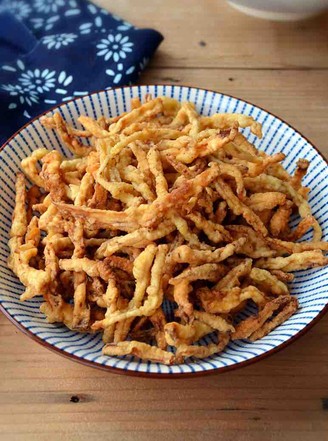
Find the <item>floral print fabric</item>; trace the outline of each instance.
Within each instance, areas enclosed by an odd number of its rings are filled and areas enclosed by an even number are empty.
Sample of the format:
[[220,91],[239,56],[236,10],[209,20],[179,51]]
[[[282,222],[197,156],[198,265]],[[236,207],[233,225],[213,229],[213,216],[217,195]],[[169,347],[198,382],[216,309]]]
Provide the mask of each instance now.
[[52,106],[97,90],[134,83],[163,38],[161,34],[151,29],[138,29],[131,24],[85,0],[0,0],[0,108],[1,112],[0,127],[0,144],[31,118]]

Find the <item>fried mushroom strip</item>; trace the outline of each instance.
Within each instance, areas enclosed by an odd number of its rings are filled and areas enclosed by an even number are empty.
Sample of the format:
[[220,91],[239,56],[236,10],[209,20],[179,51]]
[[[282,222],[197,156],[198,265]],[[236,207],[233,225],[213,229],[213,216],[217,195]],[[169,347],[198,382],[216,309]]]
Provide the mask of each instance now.
[[184,325],[176,322],[171,322],[167,323],[164,327],[165,337],[167,344],[173,346],[178,347],[182,345],[189,345],[197,341],[204,336],[212,332],[213,328],[205,323],[194,319],[193,323]]
[[230,338],[230,334],[219,333],[218,338],[218,344],[213,343],[204,346],[188,345],[183,344],[178,347],[176,352],[175,357],[177,363],[181,363],[184,358],[193,357],[202,359],[218,353],[222,352],[229,342]]
[[[267,303],[257,316],[253,317],[249,317],[241,322],[236,326],[235,331],[232,335],[232,340],[247,338],[252,341],[254,341],[266,335],[273,329],[285,321],[296,311],[298,304],[296,297],[286,296],[280,296]],[[274,316],[277,311],[278,313]]]
[[187,263],[191,265],[200,265],[204,263],[218,263],[226,259],[234,254],[244,245],[246,241],[246,237],[241,237],[235,241],[221,248],[217,248],[217,249],[213,251],[209,250],[201,250],[193,249],[189,246],[185,245],[181,245],[173,250],[171,258],[178,263]]
[[112,343],[105,345],[103,349],[103,355],[116,356],[132,355],[142,359],[169,365],[173,364],[174,360],[174,354],[170,352],[161,349],[155,346],[152,346],[148,344],[136,341],[123,341],[125,342]]
[[260,219],[248,206],[241,202],[237,196],[235,196],[229,185],[225,181],[220,178],[217,178],[215,185],[216,190],[227,203],[230,209],[237,215],[242,215],[249,224],[253,227],[255,231],[259,232],[262,236],[266,236],[268,233],[266,228]]
[[54,202],[66,201],[67,197],[68,189],[64,182],[63,183],[62,171],[60,167],[62,159],[61,155],[58,151],[54,150],[54,151],[47,153],[42,159],[43,166],[40,175],[44,183],[44,188],[50,193],[51,197]]
[[314,250],[312,251],[305,251],[293,254],[289,256],[285,257],[266,258],[258,259],[256,263],[257,267],[266,269],[281,270],[286,272],[290,272],[295,271],[324,266],[328,264],[328,257],[325,257],[320,250]]
[[[9,246],[10,252],[8,261],[8,265],[17,276],[26,288],[25,292],[21,296],[21,300],[26,300],[38,295],[44,294],[50,281],[50,274],[46,271],[33,268],[30,264],[31,259],[37,255],[38,251],[37,247],[39,240],[39,235],[34,233],[38,223],[37,218],[32,218],[30,225],[27,225],[26,200],[26,194],[25,179],[23,174],[18,173],[16,181],[16,187],[15,206],[10,234]],[[24,237],[27,234],[26,243]]]
[[85,156],[89,154],[92,149],[91,147],[82,144],[77,138],[82,136],[85,137],[91,136],[89,132],[77,131],[69,126],[67,124],[59,113],[55,113],[53,116],[45,117],[47,116],[42,117],[41,120],[42,125],[47,128],[56,129],[59,135],[63,142],[70,151],[74,154],[81,156]]
[[[295,190],[291,184],[275,177],[269,175],[263,174],[254,178],[245,178],[244,183],[246,188],[254,192],[272,191],[276,191],[284,193],[291,199],[298,208],[299,213],[302,219],[306,218],[311,215],[311,210],[310,206],[306,200]],[[320,225],[315,219],[313,222],[313,231],[314,229],[313,241],[320,241],[322,236],[322,231]]]
[[36,185],[44,189],[44,181],[40,175],[40,171],[37,169],[37,165],[38,161],[42,160],[44,156],[46,156],[50,151],[45,148],[39,148],[41,149],[34,150],[31,155],[21,161],[21,166],[26,176]]
[[157,248],[156,255],[151,270],[151,275],[149,284],[146,289],[147,297],[141,307],[134,307],[125,311],[113,313],[108,316],[106,316],[104,320],[100,322],[95,322],[92,327],[96,330],[102,327],[105,328],[111,324],[130,318],[144,315],[149,316],[153,315],[158,308],[162,304],[163,298],[163,293],[161,277],[164,271],[164,265],[165,259],[168,249],[167,245],[159,245]]
[[262,307],[266,304],[267,300],[266,296],[257,288],[249,284],[247,287],[243,288],[235,287],[228,289],[214,290],[216,289],[211,290],[208,288],[201,288],[197,293],[203,308],[207,313],[214,314],[227,314],[236,310],[239,310],[240,306],[244,306],[246,300],[251,300],[260,307]]

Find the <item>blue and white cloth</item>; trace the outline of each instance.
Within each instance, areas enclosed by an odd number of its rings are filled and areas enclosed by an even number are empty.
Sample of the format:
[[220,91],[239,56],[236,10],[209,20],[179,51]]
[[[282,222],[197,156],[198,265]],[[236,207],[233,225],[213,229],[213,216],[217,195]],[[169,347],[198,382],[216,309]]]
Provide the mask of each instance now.
[[129,23],[101,8],[85,0],[0,0],[0,145],[11,135],[31,118],[39,114],[51,106],[88,93],[92,91],[134,83],[163,38],[161,34],[151,29],[138,29]]

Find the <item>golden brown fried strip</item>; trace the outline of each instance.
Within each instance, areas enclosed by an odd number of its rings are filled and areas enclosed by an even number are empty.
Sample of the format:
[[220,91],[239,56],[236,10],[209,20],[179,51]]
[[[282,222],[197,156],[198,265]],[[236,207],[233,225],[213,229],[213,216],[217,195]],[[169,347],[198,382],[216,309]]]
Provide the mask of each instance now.
[[152,117],[159,113],[163,111],[163,99],[161,96],[150,101],[147,101],[143,104],[133,109],[118,119],[118,121],[110,125],[109,130],[110,134],[118,133],[128,126],[132,123],[139,122]]
[[183,279],[174,284],[173,291],[173,297],[178,306],[176,313],[176,315],[187,320],[191,319],[193,315],[193,305],[189,299],[189,295],[192,290],[192,288],[188,279]]
[[234,288],[218,290],[206,288],[201,288],[197,293],[202,305],[202,306],[207,313],[216,314],[227,314],[235,310],[239,310],[239,306],[244,306],[246,301],[250,299],[259,306],[262,307],[266,304],[267,300],[263,293],[254,286],[250,285],[244,288],[234,287]]
[[320,241],[322,242],[297,242],[297,243],[266,237],[266,241],[270,247],[285,254],[286,253],[291,254],[306,251],[320,250],[326,252],[328,251],[328,242]]
[[292,315],[293,315],[298,308],[298,300],[294,297],[289,297],[289,301],[285,307],[271,320],[265,323],[248,337],[250,341],[255,341],[263,337],[269,333],[278,326],[283,323]]
[[[55,203],[56,207],[63,216],[73,216],[78,219],[79,218],[84,220],[90,227],[94,226],[98,228],[103,228],[126,231],[132,231],[139,228],[139,224],[138,217],[141,213],[140,207],[131,207],[122,212],[110,210],[93,209],[85,207],[81,207],[62,203]],[[142,210],[145,211],[146,206],[142,206]]]
[[[257,316],[253,317],[254,316],[249,317],[238,324],[235,331],[232,335],[232,340],[247,338],[251,339],[253,341],[265,335],[288,318],[297,308],[297,299],[290,296],[280,296],[267,303]],[[273,314],[280,310],[275,318],[272,318]]]
[[296,241],[302,238],[311,227],[316,227],[317,223],[316,219],[312,216],[307,216],[301,220],[294,231],[293,231],[289,234],[286,235],[286,239],[290,241]]
[[[246,188],[254,192],[269,191],[276,191],[284,193],[290,198],[298,208],[301,218],[306,218],[307,216],[311,216],[311,209],[307,201],[294,189],[290,183],[281,180],[273,176],[263,174],[254,178],[245,178],[244,183]],[[313,224],[314,233],[313,237],[313,241],[320,241],[322,236],[322,231],[317,221],[316,220]]]
[[69,329],[73,329],[72,323],[73,319],[73,306],[65,302],[61,301],[57,308],[53,308],[48,301],[43,303],[42,303],[40,307],[40,311],[45,315],[48,323],[64,323]]
[[220,165],[219,166],[220,174],[222,178],[231,178],[235,180],[236,191],[238,198],[242,200],[246,197],[246,193],[243,182],[243,176],[239,169],[235,166],[234,165],[225,163],[219,160],[214,156],[210,158]]
[[60,137],[69,150],[73,153],[79,156],[86,156],[92,149],[92,148],[83,144],[76,138],[82,136],[86,137],[91,136],[89,132],[76,131],[67,125],[59,113],[55,113],[53,116],[49,117],[43,116],[40,121],[42,125],[47,128],[56,129]]
[[109,267],[121,269],[127,273],[132,274],[133,270],[133,264],[129,259],[119,256],[115,256],[113,255],[105,259],[105,262]]
[[165,177],[163,171],[162,162],[161,164],[160,156],[157,150],[152,147],[147,154],[147,158],[150,170],[153,175],[155,179],[155,185],[157,197],[164,197],[168,192],[168,185]]
[[102,258],[105,256],[109,256],[127,246],[141,248],[145,247],[152,242],[165,236],[174,231],[175,227],[171,222],[162,223],[158,226],[156,230],[150,230],[147,228],[142,228],[126,235],[122,236],[115,237],[103,243],[99,248],[96,253],[96,258]]
[[238,252],[254,259],[262,257],[271,257],[277,255],[277,252],[270,247],[264,238],[263,238],[256,232],[250,227],[245,225],[228,225],[225,227],[229,232],[234,240],[245,237],[247,238],[246,242],[238,248]]
[[211,327],[212,328],[218,331],[226,333],[234,331],[234,327],[222,317],[218,315],[210,314],[209,313],[195,310],[194,313],[195,318]]
[[255,163],[250,162],[247,164],[248,170],[248,176],[253,177],[259,176],[259,175],[263,173],[273,164],[274,164],[278,163],[284,159],[285,159],[285,155],[282,153],[277,153],[271,156],[261,158],[261,160]]
[[105,138],[110,136],[110,134],[107,130],[103,129],[99,123],[90,117],[84,116],[85,115],[80,115],[78,119],[78,120],[83,126],[86,130],[88,132],[93,136],[97,138]]
[[294,279],[294,275],[280,270],[270,270],[271,274],[275,275],[279,280],[285,283],[288,283],[293,281]]
[[43,180],[44,184],[44,188],[49,192],[53,201],[58,202],[67,200],[67,194],[68,190],[66,186],[63,181],[62,171],[60,167],[61,162],[62,158],[59,152],[55,150],[46,154],[42,159],[43,166],[40,175]]
[[265,193],[255,193],[251,195],[245,202],[252,210],[257,211],[262,211],[268,209],[272,209],[279,205],[283,205],[286,201],[286,195],[282,193],[278,192],[267,192]]
[[232,288],[236,286],[240,286],[240,278],[248,276],[251,270],[252,266],[252,259],[244,259],[240,264],[236,266],[227,273],[215,286],[216,290]]
[[136,158],[137,160],[137,166],[143,177],[146,183],[147,183],[150,189],[153,185],[152,176],[149,165],[146,152],[138,141],[134,142],[136,143],[131,143],[130,146],[131,150]]
[[95,183],[94,186],[94,192],[91,198],[87,202],[87,206],[90,208],[103,209],[110,208],[106,206],[108,193],[99,183]]
[[87,282],[86,275],[83,271],[75,274],[74,279],[74,304],[72,324],[72,328],[83,331],[87,329],[89,325],[90,319],[90,308],[86,306],[87,296],[87,292],[86,290],[87,286]]
[[175,357],[177,363],[181,363],[184,358],[192,357],[199,358],[203,359],[215,354],[222,352],[229,342],[230,338],[230,334],[219,333],[218,340],[217,344],[212,343],[204,346],[196,346],[180,345],[177,349]]
[[162,304],[163,298],[163,293],[161,280],[164,269],[165,258],[168,250],[167,245],[158,245],[156,254],[153,265],[151,269],[151,273],[150,282],[146,290],[148,296],[142,306],[127,310],[123,312],[112,313],[110,316],[106,316],[104,320],[100,322],[95,322],[92,329],[96,330],[102,327],[105,328],[110,325],[115,323],[132,317],[136,317],[144,315],[149,316],[153,315],[158,308]]
[[94,180],[93,176],[89,173],[85,173],[83,177],[80,182],[79,189],[76,197],[74,200],[74,204],[78,206],[80,206],[87,205],[87,204],[90,198],[91,199],[93,192]]
[[204,232],[212,242],[217,243],[222,241],[227,242],[231,240],[231,237],[228,231],[223,226],[219,224],[206,219],[198,213],[192,212],[186,217],[194,222],[195,226]]
[[10,237],[16,239],[22,238],[25,234],[27,230],[27,224],[26,201],[26,185],[24,176],[22,173],[18,173],[16,178],[16,182],[15,186],[16,190],[15,201],[15,206],[12,218],[12,224],[10,233]]
[[123,342],[120,342],[116,344],[111,343],[106,345],[103,349],[103,355],[117,356],[132,355],[140,358],[144,360],[148,360],[164,364],[169,365],[173,364],[174,360],[174,354],[170,352],[165,351],[155,346],[151,346],[145,343],[140,342],[136,341],[127,341]]
[[289,295],[289,291],[287,286],[273,274],[268,271],[262,269],[256,268],[252,268],[251,273],[250,271],[249,277],[253,284],[257,286],[261,291],[267,294],[271,294],[279,296],[282,295]]
[[207,244],[202,244],[199,240],[196,234],[191,231],[187,222],[187,221],[180,216],[175,214],[172,214],[170,218],[172,222],[175,226],[177,230],[186,241],[192,246],[199,248],[208,248]]
[[273,215],[270,221],[269,229],[273,237],[280,237],[284,234],[288,233],[290,229],[288,224],[292,211],[293,203],[288,200],[284,205],[280,206],[277,210]]
[[166,318],[164,313],[161,307],[160,306],[151,317],[150,315],[150,320],[154,327],[155,333],[155,337],[157,345],[160,349],[165,350],[166,350],[167,346],[167,344],[164,331],[166,323]]
[[32,152],[32,153],[29,157],[25,158],[21,161],[21,166],[26,176],[36,185],[44,189],[44,182],[37,167],[37,163],[45,156],[50,152],[46,148],[41,148]]
[[237,215],[242,215],[249,224],[253,227],[255,231],[259,232],[263,236],[267,236],[268,233],[266,228],[258,216],[248,207],[244,204],[236,197],[227,183],[220,178],[217,178],[215,185],[216,190],[227,203],[230,209]]
[[[206,156],[214,153],[221,148],[230,141],[233,140],[237,133],[237,128],[233,127],[227,132],[218,133],[202,140],[195,140],[193,143],[188,141],[188,145],[179,149],[176,153],[177,160],[183,162],[181,163],[190,164],[198,158]],[[169,154],[171,151],[169,149]]]
[[204,336],[212,332],[213,328],[205,323],[195,320],[190,324],[183,325],[176,322],[170,322],[165,325],[164,329],[166,342],[172,346],[178,347],[182,345],[189,345],[197,341]]
[[[23,175],[19,173],[16,180],[16,187],[15,206],[10,234],[9,246],[10,252],[8,261],[8,265],[17,276],[26,288],[25,292],[21,295],[20,300],[27,300],[37,295],[41,295],[46,292],[50,279],[50,275],[47,271],[36,269],[30,266],[31,259],[37,256],[38,252],[37,246],[40,239],[39,234],[31,231],[32,227],[31,225],[26,244],[24,241],[24,236],[28,230],[26,210],[26,196],[25,179]],[[37,220],[32,218],[31,222],[34,229]]]
[[[82,272],[75,272],[73,277],[74,279],[74,303],[72,323],[72,328],[79,330],[84,330],[88,329],[90,320],[90,309],[87,304],[87,277],[85,272],[81,271]],[[69,229],[69,235],[74,247],[72,259],[81,258],[85,253],[83,222],[79,219],[75,224],[72,229]],[[55,262],[58,266],[59,263]]]
[[151,188],[145,181],[143,174],[135,166],[129,165],[121,170],[121,174],[123,179],[130,182],[136,191],[139,192],[144,199],[149,202],[153,202],[156,198]]
[[171,279],[170,279],[169,283],[173,285],[179,284],[182,280],[186,280],[190,282],[198,280],[206,280],[216,282],[226,271],[225,267],[219,263],[209,263],[197,266],[190,267],[183,271],[178,275]]
[[32,185],[27,192],[26,197],[27,207],[26,214],[28,222],[32,219],[33,215],[33,211],[35,211],[33,208],[40,200],[43,196],[38,186],[34,185]]
[[310,164],[308,160],[304,159],[299,159],[297,162],[297,166],[294,175],[290,180],[291,185],[297,190],[299,190],[301,186],[302,180],[303,178],[306,174]]
[[60,166],[64,173],[74,171],[78,171],[82,176],[86,171],[87,167],[90,156],[89,154],[88,157],[84,157],[71,159],[63,159]]
[[106,291],[104,297],[104,302],[107,309],[105,314],[105,318],[100,322],[96,322],[92,325],[92,329],[97,330],[99,329],[99,326],[95,325],[101,323],[104,330],[103,337],[103,341],[106,343],[112,342],[114,338],[115,328],[115,323],[106,323],[106,319],[108,319],[113,313],[117,311],[118,307],[119,297],[119,291],[114,273],[110,272],[110,275],[108,279],[108,283]]
[[101,271],[100,266],[103,264],[99,261],[95,261],[85,257],[83,258],[67,259],[63,259],[59,260],[59,266],[61,270],[78,272],[83,271],[90,277],[100,277]]
[[234,254],[244,245],[246,241],[246,237],[241,237],[235,241],[221,248],[217,248],[217,249],[213,251],[209,250],[199,250],[193,249],[189,246],[185,245],[182,245],[174,249],[172,253],[172,258],[174,262],[181,263],[187,263],[191,265],[200,265],[204,263],[217,263],[222,261],[226,259]]
[[312,251],[305,251],[293,254],[287,257],[264,258],[257,260],[256,265],[257,267],[262,268],[278,270],[289,272],[307,269],[317,267],[323,266],[328,264],[328,257],[325,257],[320,250],[316,250]]
[[231,113],[233,114],[226,113],[222,114],[214,114],[210,116],[205,116],[200,118],[200,122],[202,127],[212,127],[222,129],[226,129],[233,126],[234,123],[237,122],[239,127],[243,128],[250,127],[253,134],[255,134],[258,138],[262,137],[261,125],[255,121],[252,117],[241,114]]
[[226,201],[220,201],[220,202],[215,212],[215,213],[214,217],[217,224],[222,224],[227,214],[227,205]]

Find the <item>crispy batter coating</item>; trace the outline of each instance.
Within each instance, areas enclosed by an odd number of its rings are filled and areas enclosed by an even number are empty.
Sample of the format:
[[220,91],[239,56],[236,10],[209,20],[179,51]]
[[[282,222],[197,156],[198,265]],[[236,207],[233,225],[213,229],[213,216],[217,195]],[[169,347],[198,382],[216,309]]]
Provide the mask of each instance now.
[[182,345],[190,345],[206,335],[212,332],[213,328],[205,323],[198,320],[194,320],[193,323],[184,325],[176,322],[172,322],[168,323],[164,326],[165,337],[167,344],[173,346],[178,347]]
[[219,333],[218,340],[217,344],[214,343],[203,346],[181,344],[177,349],[176,354],[176,361],[180,363],[183,358],[193,357],[202,359],[218,353],[222,352],[229,342],[230,338],[230,334]]
[[[252,342],[264,336],[277,326],[286,320],[297,308],[297,300],[295,297],[287,296],[281,296],[267,303],[257,316],[249,317],[236,326],[235,332],[231,335],[233,340],[244,338],[249,338]],[[274,315],[278,310],[278,314],[274,316]]]
[[136,356],[142,359],[169,365],[173,364],[174,360],[174,354],[170,352],[165,351],[155,346],[151,346],[145,343],[140,342],[136,341],[124,341],[114,344],[107,344],[103,349],[103,354],[106,355],[116,356],[131,355]]

